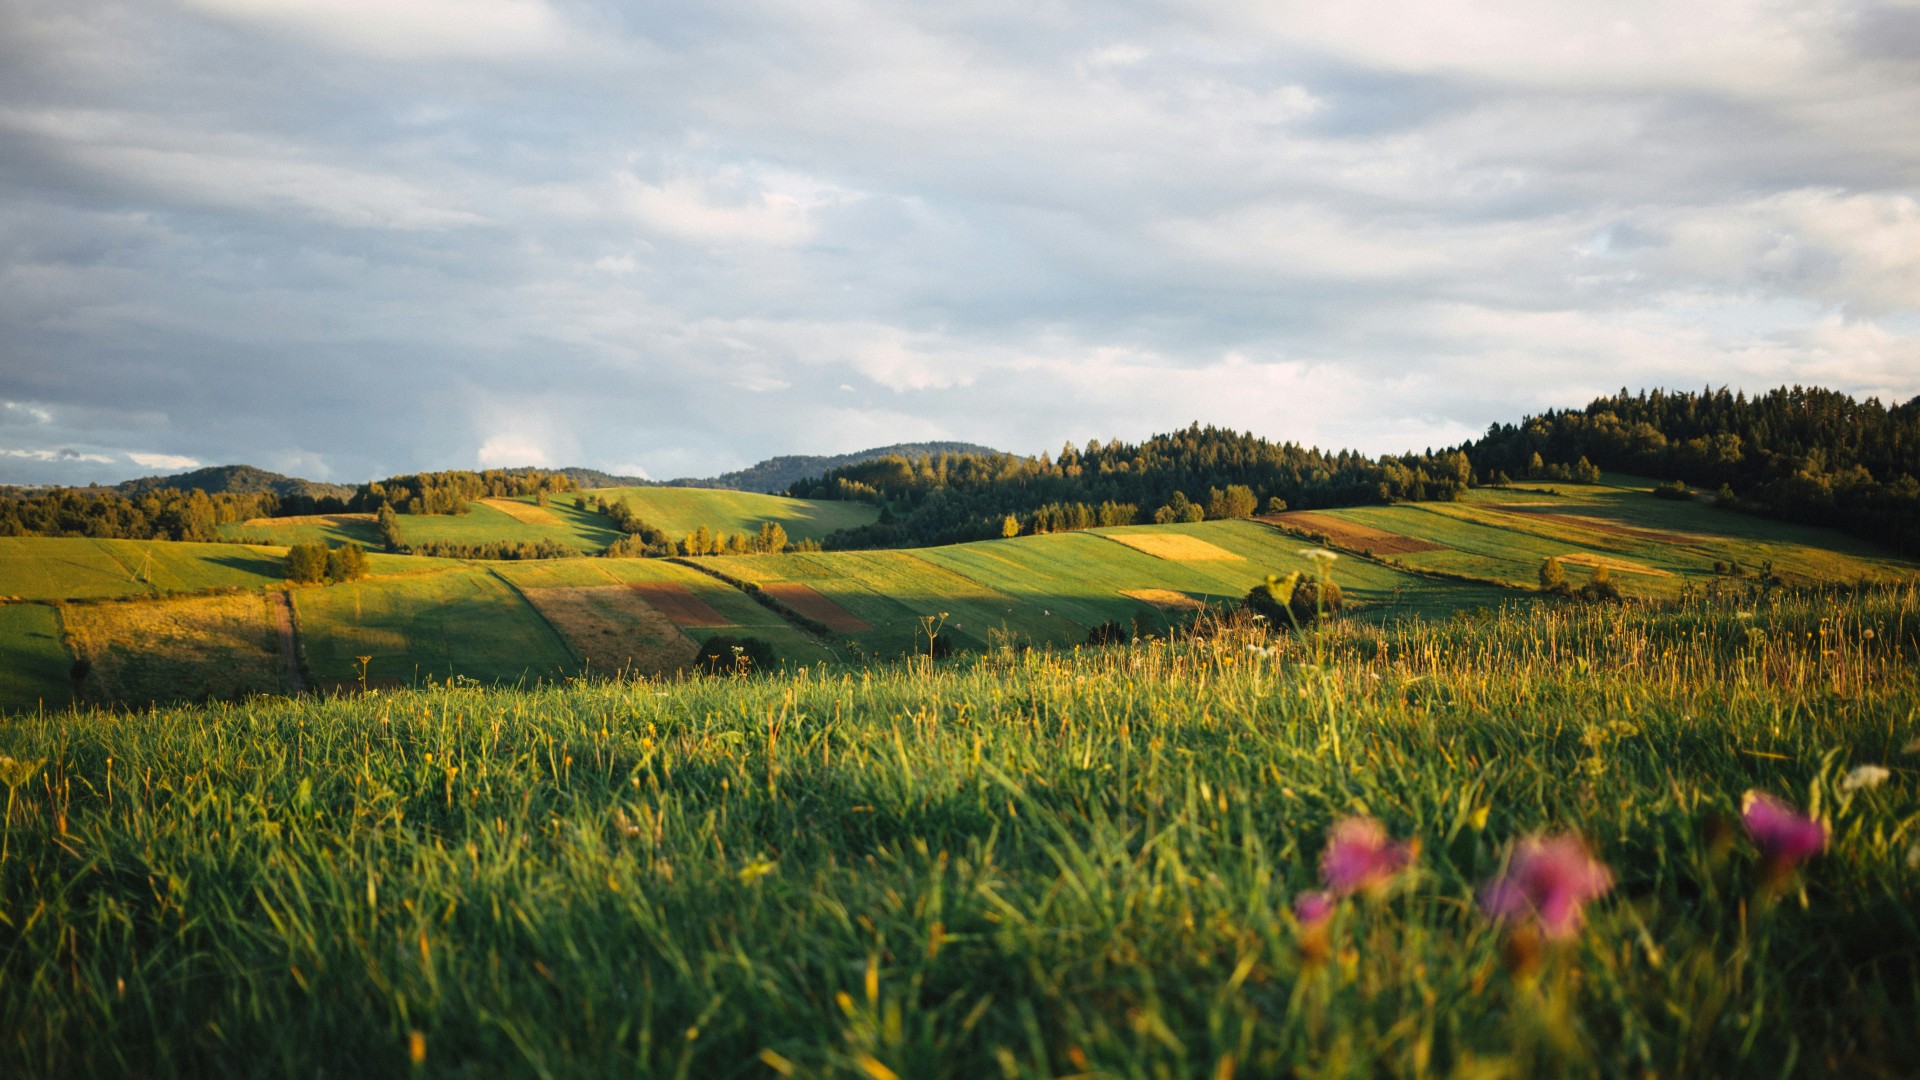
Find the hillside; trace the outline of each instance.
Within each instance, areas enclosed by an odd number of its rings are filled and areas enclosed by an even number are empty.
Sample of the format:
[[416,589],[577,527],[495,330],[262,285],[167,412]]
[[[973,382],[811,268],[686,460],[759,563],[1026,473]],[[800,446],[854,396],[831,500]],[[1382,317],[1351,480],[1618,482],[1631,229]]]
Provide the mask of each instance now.
[[[264,623],[236,630],[233,610],[185,594],[200,589],[274,597],[283,591],[278,549],[224,545],[44,538],[0,539],[0,595],[20,598],[0,625],[0,655],[17,656],[17,672],[0,683],[0,708],[28,708],[71,695],[64,673],[78,647],[103,673],[85,688],[90,700],[163,700],[218,691],[192,671],[210,663],[207,640],[227,641],[259,671],[252,691],[288,692],[282,669],[300,669],[314,687],[351,685],[362,671],[385,686],[456,675],[484,682],[561,679],[591,673],[671,674],[714,635],[760,638],[787,664],[885,661],[938,648],[972,653],[1005,644],[1071,647],[1101,636],[1163,635],[1207,607],[1230,607],[1269,574],[1312,570],[1304,551],[1323,545],[1342,553],[1331,573],[1346,595],[1350,621],[1374,625],[1535,602],[1541,565],[1555,558],[1575,588],[1604,568],[1625,597],[1666,601],[1707,592],[1755,596],[1772,588],[1920,580],[1920,565],[1841,533],[1717,510],[1705,499],[1656,498],[1652,482],[1608,475],[1603,483],[1472,489],[1461,501],[1288,512],[1259,519],[1102,528],[907,550],[816,552],[667,559],[573,558],[491,562],[376,555],[369,581],[287,589],[293,636],[243,645]],[[401,528],[438,527],[443,542],[561,538],[587,549],[613,534],[602,515],[575,507],[567,493],[541,507],[532,497],[478,504],[468,516],[401,517]],[[866,504],[812,503],[749,493],[653,487],[602,492],[679,526],[732,513],[743,531],[777,511],[797,534],[843,527],[845,520],[808,514],[873,513]],[[139,641],[151,657],[137,668],[87,648],[43,603],[128,596],[139,602],[90,605],[83,629],[100,643]],[[296,526],[300,540],[329,539],[331,531],[368,527],[348,516]]]
[[842,455],[788,455],[767,459],[747,468],[704,479],[679,479],[668,482],[672,486],[728,489],[776,494],[787,492],[791,486],[801,481],[820,477],[833,470],[893,456],[913,457],[943,454],[972,454],[994,456],[1001,452],[978,444],[946,441],[895,444]]
[[116,485],[113,491],[130,498],[161,489],[198,490],[210,494],[273,494],[285,499],[336,499],[344,501],[353,495],[354,487],[290,477],[245,465],[227,465],[209,467],[171,475],[138,478]]

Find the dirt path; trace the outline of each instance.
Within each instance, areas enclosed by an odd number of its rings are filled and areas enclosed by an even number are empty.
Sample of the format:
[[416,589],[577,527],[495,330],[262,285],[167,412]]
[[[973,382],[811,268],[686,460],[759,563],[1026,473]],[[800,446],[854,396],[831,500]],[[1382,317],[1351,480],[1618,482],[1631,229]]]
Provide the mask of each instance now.
[[284,589],[270,593],[274,620],[280,643],[280,650],[285,666],[285,677],[291,692],[297,694],[307,692],[309,688],[300,669],[290,596]]

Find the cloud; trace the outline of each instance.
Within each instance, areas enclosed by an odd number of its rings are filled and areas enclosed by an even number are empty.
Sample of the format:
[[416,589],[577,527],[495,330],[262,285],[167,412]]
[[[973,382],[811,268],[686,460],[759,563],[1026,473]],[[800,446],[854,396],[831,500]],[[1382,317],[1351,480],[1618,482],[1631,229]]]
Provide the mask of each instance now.
[[1694,5],[1477,2],[1356,8],[1282,0],[1177,0],[1169,4],[919,5],[890,0],[728,0],[706,5],[592,5],[566,0],[181,0],[13,0],[0,11],[0,272],[0,426],[13,433],[0,478],[79,481],[134,467],[150,446],[193,461],[245,461],[348,481],[426,468],[615,462],[659,476],[708,475],[767,456],[947,436],[1029,451],[1208,422],[1380,452],[1454,441],[1523,412],[1627,386],[1816,382],[1893,401],[1920,394],[1920,59],[1911,4],[1710,0]]
[[117,187],[145,192],[172,204],[243,210],[260,215],[298,214],[345,226],[419,230],[477,224],[484,218],[455,206],[443,195],[414,182],[370,170],[312,161],[301,151],[262,137],[192,130],[140,112],[57,109],[0,109],[0,133],[31,137],[64,164],[107,180]]
[[755,175],[732,167],[703,178],[679,176],[647,184],[626,170],[615,176],[618,206],[650,230],[695,243],[791,245],[807,242],[817,234],[816,210],[842,199],[827,186],[801,177],[781,174]]
[[183,470],[197,468],[202,464],[197,459],[181,455],[157,453],[130,452],[125,456],[136,464],[149,469]]
[[389,59],[486,59],[555,53],[567,45],[572,34],[554,8],[538,0],[184,0],[188,9],[293,40]]
[[41,449],[0,448],[0,456],[43,462],[76,463],[91,463],[110,464],[116,460],[110,456],[84,452],[69,448],[53,450]]

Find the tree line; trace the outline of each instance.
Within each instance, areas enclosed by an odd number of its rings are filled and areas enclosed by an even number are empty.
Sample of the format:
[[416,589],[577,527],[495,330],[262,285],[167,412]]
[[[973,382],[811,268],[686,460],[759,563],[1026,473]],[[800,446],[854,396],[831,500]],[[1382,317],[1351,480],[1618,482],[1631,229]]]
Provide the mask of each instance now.
[[1301,509],[1396,501],[1457,498],[1474,480],[1467,456],[1457,450],[1370,458],[1353,451],[1327,451],[1197,424],[1135,444],[1116,440],[1064,446],[1058,456],[1022,457],[1006,454],[933,454],[914,457],[893,456],[834,469],[819,478],[794,484],[787,493],[795,497],[869,501],[882,508],[878,523],[834,533],[825,546],[850,548],[951,543],[1027,532],[1251,515],[1258,510]]
[[195,541],[221,541],[218,526],[272,515],[280,500],[273,493],[211,494],[196,490],[158,489],[130,498],[108,489],[62,489],[0,491],[0,536],[86,537],[107,539]]
[[1515,424],[1493,425],[1484,437],[1464,448],[1475,470],[1485,477],[1596,478],[1603,468],[1719,490],[1719,504],[1780,519],[1839,528],[1913,554],[1920,553],[1920,396],[1894,407],[1825,389],[1793,386],[1750,397],[1724,389],[1626,392],[1598,398],[1580,410],[1548,411]]
[[461,470],[408,474],[360,485],[346,508],[355,512],[377,512],[382,505],[394,507],[395,512],[416,515],[459,515],[468,513],[470,502],[486,498],[539,497],[543,506],[548,494],[575,490],[578,484],[567,474],[533,469],[471,471]]

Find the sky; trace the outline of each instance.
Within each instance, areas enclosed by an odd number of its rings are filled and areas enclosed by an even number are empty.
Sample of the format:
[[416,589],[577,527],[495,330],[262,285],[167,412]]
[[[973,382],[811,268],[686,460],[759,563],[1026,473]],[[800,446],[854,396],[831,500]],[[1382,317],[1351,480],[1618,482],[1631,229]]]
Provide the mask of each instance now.
[[426,469],[578,464],[661,478],[710,475],[780,453],[839,453],[900,441],[961,439],[1026,453],[1209,422],[1293,442],[1384,453],[1450,445],[1520,416],[1620,389],[1817,384],[1894,404],[1920,394],[1920,3],[1740,0],[1361,4],[1280,0],[710,0],[682,6],[560,0],[0,0],[0,483],[85,483],[237,462],[339,483]]

